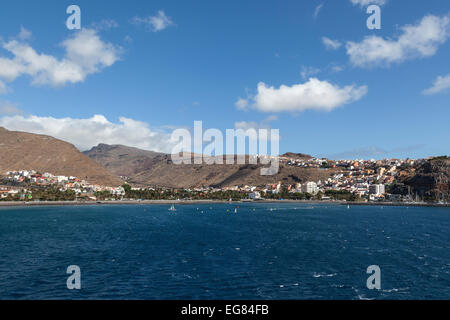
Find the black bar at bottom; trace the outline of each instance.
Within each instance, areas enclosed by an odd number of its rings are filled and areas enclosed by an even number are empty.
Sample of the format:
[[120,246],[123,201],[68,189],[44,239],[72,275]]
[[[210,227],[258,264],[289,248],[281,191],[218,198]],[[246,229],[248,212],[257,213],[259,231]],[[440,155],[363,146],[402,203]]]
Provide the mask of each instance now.
[[416,311],[431,310],[437,311],[436,308],[447,309],[449,301],[262,301],[206,301],[0,301],[1,312],[13,312],[16,316],[23,312],[50,315],[60,316],[63,309],[63,315],[78,316],[83,317],[97,315],[112,314],[123,319],[131,319],[138,315],[143,315],[138,318],[149,319],[171,319],[175,320],[192,319],[240,319],[251,320],[316,318],[322,316],[356,316],[360,318],[367,315],[385,317],[388,309],[397,308],[401,311],[405,311],[413,313]]

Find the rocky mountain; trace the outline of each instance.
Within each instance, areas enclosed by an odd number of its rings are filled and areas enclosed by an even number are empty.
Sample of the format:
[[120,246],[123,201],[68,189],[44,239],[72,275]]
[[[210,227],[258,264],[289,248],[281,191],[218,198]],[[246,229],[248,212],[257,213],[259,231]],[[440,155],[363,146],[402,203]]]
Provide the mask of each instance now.
[[405,185],[410,187],[409,191],[412,195],[416,195],[425,200],[448,200],[450,195],[450,158],[444,157],[435,158],[429,159],[415,168],[414,173],[410,176],[408,176],[402,181]]
[[51,173],[55,175],[74,176],[94,184],[109,186],[118,186],[124,182],[115,175],[110,172],[100,164],[83,154],[71,144],[54,138],[49,136],[21,132],[9,131],[0,127],[0,173],[3,174],[7,171],[32,170]]
[[311,156],[306,154],[298,153],[287,152],[281,156],[284,157],[295,159],[299,159],[308,160],[314,158]]
[[114,145],[100,144],[88,151],[82,152],[88,157],[102,165],[117,176],[131,177],[144,171],[151,170],[155,164],[159,163],[164,155],[156,152],[143,150],[136,148],[120,145]]
[[[334,170],[325,171],[311,168],[302,168],[280,165],[279,173],[274,176],[260,176],[261,165],[216,164],[212,165],[205,164],[187,164],[177,165],[173,163],[170,155],[152,152],[119,145],[106,145],[102,144],[84,153],[89,157],[107,168],[113,173],[119,176],[126,176],[129,183],[133,185],[178,188],[188,188],[206,186],[213,186],[222,187],[238,185],[263,185],[280,181],[284,183],[294,184],[298,182],[315,181],[329,177]],[[301,157],[308,157],[306,154]]]

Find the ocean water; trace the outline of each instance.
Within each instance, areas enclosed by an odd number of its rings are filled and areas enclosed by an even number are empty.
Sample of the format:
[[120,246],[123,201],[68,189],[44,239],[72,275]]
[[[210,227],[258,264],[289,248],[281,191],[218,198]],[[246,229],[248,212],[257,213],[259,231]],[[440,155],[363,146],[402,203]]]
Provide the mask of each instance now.
[[[450,208],[356,206],[349,209],[341,205],[280,203],[272,204],[249,203],[239,205],[238,213],[234,213],[237,204],[178,205],[176,212],[170,213],[168,205],[134,205],[62,207],[0,208],[0,299],[307,299],[450,299]],[[81,290],[68,290],[66,284],[68,276],[66,272],[68,265],[78,265],[81,270]],[[366,286],[368,275],[366,271],[369,265],[378,265],[381,269],[381,290],[369,290]]]

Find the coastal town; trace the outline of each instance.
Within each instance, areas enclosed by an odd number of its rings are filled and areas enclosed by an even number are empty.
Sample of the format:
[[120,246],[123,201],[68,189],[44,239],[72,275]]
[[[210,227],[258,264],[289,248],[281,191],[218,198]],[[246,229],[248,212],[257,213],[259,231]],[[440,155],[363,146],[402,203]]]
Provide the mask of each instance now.
[[21,201],[28,202],[51,201],[84,201],[88,202],[103,201],[168,200],[212,200],[235,201],[292,200],[371,202],[423,203],[432,202],[444,204],[449,202],[448,189],[441,194],[438,199],[432,198],[428,195],[414,191],[409,186],[399,183],[403,178],[408,176],[420,165],[430,160],[426,159],[413,160],[409,159],[357,160],[334,160],[315,158],[304,158],[279,156],[280,165],[320,170],[329,173],[329,178],[315,181],[304,181],[289,184],[279,181],[262,185],[238,185],[222,187],[200,186],[189,188],[167,188],[156,186],[138,187],[126,184],[117,187],[94,185],[86,181],[73,176],[59,176],[47,172],[43,173],[33,170],[9,171],[0,176],[0,201]]

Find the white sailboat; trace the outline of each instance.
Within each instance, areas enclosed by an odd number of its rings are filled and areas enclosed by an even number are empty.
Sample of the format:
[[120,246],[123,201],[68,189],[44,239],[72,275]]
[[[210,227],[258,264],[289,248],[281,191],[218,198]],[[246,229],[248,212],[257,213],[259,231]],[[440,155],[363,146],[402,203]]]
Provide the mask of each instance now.
[[172,204],[170,208],[169,207],[169,211],[176,211],[176,209],[174,205]]

